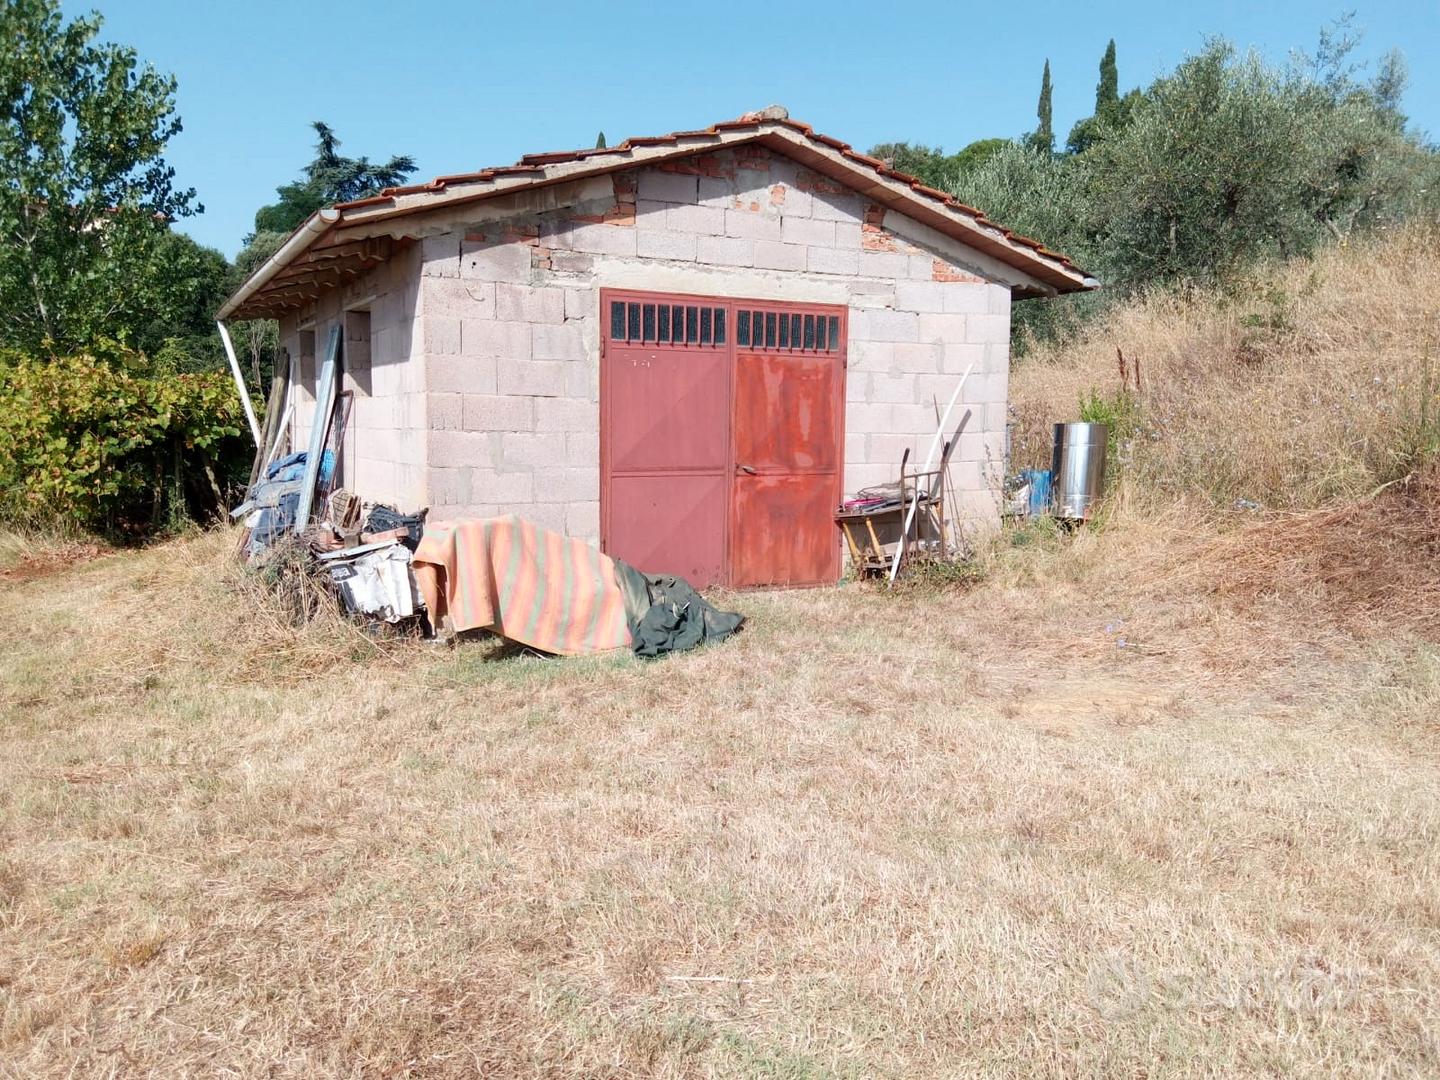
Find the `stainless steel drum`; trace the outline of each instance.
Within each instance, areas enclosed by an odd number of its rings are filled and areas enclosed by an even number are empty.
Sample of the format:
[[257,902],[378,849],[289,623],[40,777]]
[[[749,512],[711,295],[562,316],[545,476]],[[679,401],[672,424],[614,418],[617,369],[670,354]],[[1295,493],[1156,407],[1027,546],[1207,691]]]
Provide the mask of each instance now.
[[1065,519],[1088,519],[1102,496],[1108,436],[1108,425],[1093,423],[1055,424],[1052,463],[1055,516]]

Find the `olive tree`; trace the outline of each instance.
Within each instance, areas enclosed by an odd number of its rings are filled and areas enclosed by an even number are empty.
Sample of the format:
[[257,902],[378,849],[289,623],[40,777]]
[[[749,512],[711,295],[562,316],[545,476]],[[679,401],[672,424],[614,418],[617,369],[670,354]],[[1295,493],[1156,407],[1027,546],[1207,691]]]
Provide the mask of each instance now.
[[1393,223],[1423,207],[1435,175],[1437,156],[1406,130],[1397,104],[1404,70],[1392,59],[1371,83],[1359,83],[1340,62],[1346,50],[1333,48],[1279,70],[1218,40],[1152,85],[1136,105],[1126,127],[1076,158],[1097,271],[1122,289],[1171,280],[1222,281],[1256,259],[1304,254],[1320,243],[1347,239],[1352,231]]

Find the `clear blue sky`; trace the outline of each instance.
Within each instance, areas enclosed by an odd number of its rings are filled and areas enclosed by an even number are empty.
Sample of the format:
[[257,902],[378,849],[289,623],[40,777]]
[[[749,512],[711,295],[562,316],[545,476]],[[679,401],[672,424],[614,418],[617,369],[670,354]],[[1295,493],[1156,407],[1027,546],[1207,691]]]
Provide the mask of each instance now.
[[[1292,48],[1313,49],[1320,27],[1348,9],[1366,35],[1358,56],[1370,60],[1397,46],[1410,62],[1411,86],[1404,100],[1415,127],[1440,136],[1440,0],[1308,2],[1289,0],[1187,4],[1144,2],[918,3],[726,4],[376,2],[359,0],[343,5],[271,0],[110,0],[99,3],[108,38],[135,46],[141,56],[179,79],[178,106],[186,128],[167,154],[182,185],[196,188],[206,213],[181,225],[200,241],[234,255],[260,207],[311,158],[314,118],[331,123],[351,156],[410,153],[420,164],[416,179],[511,162],[524,153],[589,146],[602,129],[612,144],[625,137],[698,127],[776,102],[821,131],[865,149],[878,141],[909,140],[956,149],[979,137],[1013,136],[1032,128],[1041,68],[1047,56],[1053,68],[1055,128],[1062,139],[1073,121],[1091,112],[1099,58],[1109,37],[1117,39],[1121,90],[1147,83],[1215,34],[1282,61]],[[98,5],[65,1],[72,15]]]

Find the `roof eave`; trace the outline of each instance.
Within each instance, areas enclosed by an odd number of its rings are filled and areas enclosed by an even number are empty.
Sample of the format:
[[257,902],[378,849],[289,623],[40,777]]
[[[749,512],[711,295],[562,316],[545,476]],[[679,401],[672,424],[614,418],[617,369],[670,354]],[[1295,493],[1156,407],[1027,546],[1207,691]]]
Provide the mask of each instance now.
[[342,219],[342,212],[334,208],[322,208],[309,216],[268,260],[255,270],[225,302],[216,314],[216,320],[223,321],[239,310],[282,270],[307,251],[318,239],[337,225]]

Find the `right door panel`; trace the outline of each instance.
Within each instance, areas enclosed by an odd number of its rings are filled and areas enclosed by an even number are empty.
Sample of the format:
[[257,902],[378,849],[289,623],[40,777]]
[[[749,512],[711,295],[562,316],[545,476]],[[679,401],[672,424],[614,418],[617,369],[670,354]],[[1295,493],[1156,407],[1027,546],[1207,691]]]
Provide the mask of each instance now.
[[838,577],[838,541],[834,533],[833,516],[836,503],[833,478],[825,475],[773,475],[737,476],[734,488],[732,562],[731,583],[736,587],[812,585],[833,583]]
[[736,356],[733,442],[736,468],[731,516],[731,583],[738,587],[766,585],[803,585],[833,582],[839,574],[839,548],[832,515],[839,496],[839,455],[843,382],[842,350],[831,352],[756,352],[739,349]]

